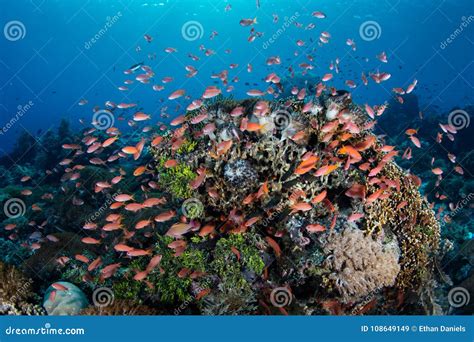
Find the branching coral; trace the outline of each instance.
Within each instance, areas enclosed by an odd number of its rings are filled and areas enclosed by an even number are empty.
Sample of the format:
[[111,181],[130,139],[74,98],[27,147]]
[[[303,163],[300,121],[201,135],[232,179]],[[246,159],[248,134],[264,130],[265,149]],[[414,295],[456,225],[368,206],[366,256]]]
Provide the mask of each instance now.
[[0,315],[44,315],[44,311],[40,306],[35,304],[36,300],[34,293],[33,294],[32,280],[25,277],[22,273],[12,266],[10,266],[0,262]]
[[174,196],[178,199],[185,199],[191,197],[192,191],[189,186],[189,182],[196,177],[196,175],[191,168],[183,163],[179,164],[172,168],[165,168],[164,165],[167,159],[162,157],[157,165],[157,170],[160,176],[158,180],[161,186],[168,191]]
[[401,252],[401,273],[397,280],[397,284],[403,288],[419,289],[430,277],[434,267],[433,256],[438,248],[440,235],[439,225],[427,203],[420,194],[414,180],[413,176],[406,175],[397,165],[391,163],[386,165],[382,173],[387,179],[396,180],[400,183],[400,191],[394,191],[389,198],[381,200],[374,204],[366,207],[366,224],[369,231],[376,229],[395,233],[399,241]]

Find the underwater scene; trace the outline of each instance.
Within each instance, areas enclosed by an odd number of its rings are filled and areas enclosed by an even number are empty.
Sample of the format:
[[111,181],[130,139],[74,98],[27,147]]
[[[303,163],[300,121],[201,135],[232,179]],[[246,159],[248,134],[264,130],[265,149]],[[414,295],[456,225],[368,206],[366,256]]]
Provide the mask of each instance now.
[[474,7],[471,0],[25,0],[0,0],[0,263],[0,315],[296,315],[472,315],[474,311],[474,178],[474,122]]

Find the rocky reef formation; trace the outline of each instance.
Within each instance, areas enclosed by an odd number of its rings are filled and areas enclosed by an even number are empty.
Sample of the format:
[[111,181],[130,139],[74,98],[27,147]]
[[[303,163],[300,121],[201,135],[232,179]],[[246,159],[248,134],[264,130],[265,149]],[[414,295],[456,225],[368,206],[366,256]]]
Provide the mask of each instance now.
[[[363,108],[353,104],[349,92],[331,90],[318,96],[294,97],[276,101],[254,99],[236,100],[219,96],[204,102],[171,122],[171,129],[163,125],[153,129],[150,133],[119,140],[117,128],[104,131],[85,129],[81,137],[62,137],[67,154],[49,174],[48,187],[23,198],[21,186],[12,190],[11,195],[21,197],[32,210],[27,220],[10,222],[9,238],[30,248],[22,269],[39,283],[39,292],[51,301],[51,313],[64,293],[51,295],[50,285],[68,281],[84,292],[79,306],[70,313],[78,313],[98,288],[109,288],[111,295],[111,305],[86,308],[80,312],[87,315],[142,314],[365,314],[434,313],[437,307],[433,297],[440,237],[440,227],[430,206],[420,193],[420,179],[397,165],[395,147],[386,144],[373,133],[374,122]],[[381,106],[373,109],[381,114],[385,108]]]
[[[210,281],[212,289],[201,306],[209,313],[241,313],[252,313],[261,302],[271,303],[261,294],[279,286],[286,286],[295,298],[290,309],[295,313],[324,313],[323,301],[330,298],[344,304],[344,313],[364,301],[383,295],[385,289],[422,296],[433,277],[434,259],[439,244],[440,228],[427,202],[419,193],[420,179],[402,170],[392,159],[397,153],[392,146],[382,145],[371,132],[373,124],[363,109],[353,104],[348,93],[340,92],[313,99],[309,102],[291,100],[278,102],[218,100],[203,108],[188,113],[179,128],[166,134],[160,144],[150,149],[157,162],[172,159],[195,174],[194,179],[181,185],[188,191],[188,198],[178,198],[171,193],[170,200],[186,214],[188,203],[201,207],[201,214],[188,222],[188,226],[178,233],[168,225],[161,230],[185,245],[188,253],[201,252],[206,261],[201,282]],[[245,242],[245,248],[229,243],[223,271],[213,267],[225,251],[215,252],[222,242],[237,236]],[[173,148],[185,142],[193,142],[193,148],[184,152]],[[244,251],[252,249],[253,263],[262,266],[252,268]],[[231,293],[236,287],[245,289],[235,299]]]

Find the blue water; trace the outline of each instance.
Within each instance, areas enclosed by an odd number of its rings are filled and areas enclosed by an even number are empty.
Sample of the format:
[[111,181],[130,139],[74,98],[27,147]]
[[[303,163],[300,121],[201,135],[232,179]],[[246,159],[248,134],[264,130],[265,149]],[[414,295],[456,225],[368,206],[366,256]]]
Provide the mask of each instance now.
[[[214,84],[210,74],[229,70],[229,80],[237,76],[240,81],[232,84],[235,88],[233,95],[240,98],[251,88],[265,90],[268,85],[261,80],[271,72],[277,72],[282,78],[288,75],[288,66],[300,73],[299,63],[308,62],[307,55],[312,55],[314,68],[305,77],[311,84],[328,71],[329,63],[339,57],[341,72],[335,76],[333,86],[346,89],[344,80],[352,79],[359,85],[353,92],[356,102],[381,103],[391,98],[392,87],[406,87],[416,78],[419,82],[415,92],[420,102],[420,109],[429,112],[443,112],[453,107],[473,104],[474,56],[474,15],[472,0],[424,0],[282,1],[260,0],[260,8],[251,0],[218,1],[180,0],[146,1],[114,0],[57,0],[1,0],[0,28],[13,21],[21,22],[20,36],[7,38],[5,31],[0,37],[0,126],[4,127],[0,135],[0,155],[11,150],[19,133],[25,130],[34,137],[39,137],[50,128],[56,127],[62,118],[68,118],[74,127],[80,127],[79,118],[90,124],[94,106],[104,107],[105,101],[137,103],[158,122],[162,106],[168,106],[167,113],[173,116],[182,114],[183,109],[175,111],[177,103],[185,106],[190,102],[183,99],[171,102],[167,100],[168,94],[182,87],[192,99],[199,98],[206,87]],[[164,76],[173,76],[174,82],[165,85],[163,92],[154,92],[149,84],[134,83],[126,93],[117,89],[129,77],[122,72],[138,61],[150,65],[156,74],[154,83],[159,84]],[[361,86],[360,74],[378,69],[392,74],[391,79],[380,85],[370,82],[369,87]],[[189,21],[197,21],[202,28],[202,38],[192,41],[183,38],[182,26]],[[251,43],[247,42],[250,28],[239,25],[241,19],[256,17],[259,24],[252,26],[264,35]],[[378,24],[377,39],[366,41],[362,39],[359,30],[362,24],[369,21]],[[323,30],[331,33],[330,44],[318,45],[318,37]],[[269,67],[265,64],[267,57],[279,55],[283,64]],[[185,65],[195,66],[199,72],[195,78],[186,78]],[[374,57],[382,51],[386,52],[390,63],[384,64]],[[207,57],[199,49],[200,44],[215,51],[215,55]],[[327,19],[316,19],[309,14],[314,11],[323,11]],[[349,37],[357,43],[357,50],[353,51],[345,43]],[[164,52],[165,47],[177,48],[178,52],[170,55]],[[31,107],[18,117],[18,107]],[[153,36],[152,43],[145,42],[144,33]],[[200,61],[190,60],[188,53],[200,56]],[[82,98],[89,100],[86,106],[77,106]],[[317,25],[313,30],[303,30],[310,23]],[[246,71],[249,61],[253,66],[252,74]],[[298,39],[306,42],[301,48],[295,44]],[[272,14],[279,15],[279,22],[273,23]],[[209,39],[212,31],[219,32],[213,40]],[[147,56],[154,53],[157,59],[149,60]],[[223,11],[228,4],[232,5],[230,12]],[[231,63],[239,64],[237,68],[229,69]],[[452,34],[454,38],[451,43],[445,42]],[[303,28],[295,27],[294,22],[303,24]],[[99,39],[91,44],[91,39],[97,35]],[[268,42],[274,36],[273,44]]]

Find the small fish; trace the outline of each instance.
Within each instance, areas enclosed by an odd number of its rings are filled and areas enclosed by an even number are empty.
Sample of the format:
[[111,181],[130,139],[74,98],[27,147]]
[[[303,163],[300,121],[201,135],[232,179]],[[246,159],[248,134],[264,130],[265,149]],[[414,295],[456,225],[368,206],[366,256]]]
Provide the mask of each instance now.
[[81,241],[86,244],[100,244],[100,240],[89,237],[85,237],[87,238],[83,238]]
[[89,263],[90,260],[85,256],[81,254],[76,254],[75,257],[76,260],[86,263]]
[[169,95],[168,99],[170,100],[174,100],[183,96],[184,96],[185,92],[185,90],[184,89],[180,89],[173,92],[173,93]]
[[266,236],[265,239],[266,241],[273,250],[276,256],[279,257],[281,256],[281,249],[277,242],[275,240],[268,236]]
[[327,17],[325,13],[318,11],[313,11],[311,15],[316,18],[321,19],[325,19]]
[[240,25],[246,27],[246,26],[250,26],[258,23],[257,20],[256,16],[255,18],[251,19],[244,19],[240,20]]
[[365,216],[364,215],[363,213],[352,213],[352,214],[348,216],[347,221],[349,222],[353,222],[357,221]]
[[322,225],[318,224],[310,224],[306,226],[306,230],[310,233],[321,232],[326,230],[326,227]]
[[418,148],[421,148],[421,143],[419,139],[413,135],[410,135],[409,138],[414,145]]
[[133,120],[138,122],[147,120],[151,119],[151,116],[142,112],[138,112],[134,114],[133,119]]
[[327,191],[325,190],[323,190],[323,191],[314,197],[313,198],[311,201],[312,204],[316,204],[321,202],[325,199],[327,195]]
[[155,222],[165,222],[170,220],[176,216],[176,212],[175,212],[171,210],[166,212],[165,212],[158,215],[154,218]]
[[51,286],[55,289],[61,291],[68,291],[69,289],[65,286],[59,283],[53,283]]

